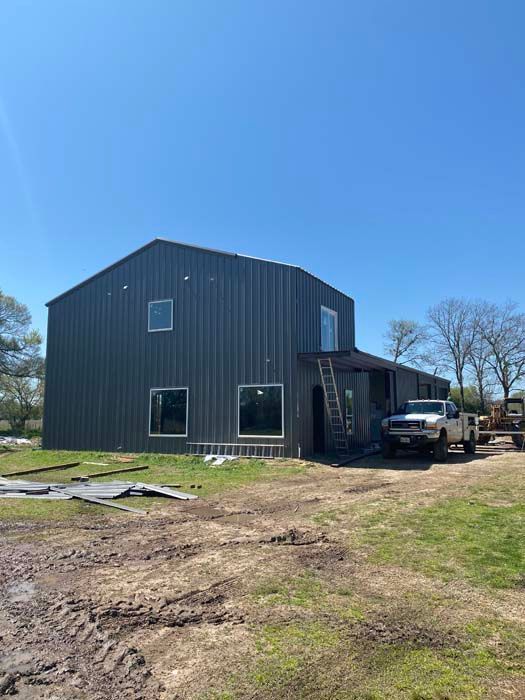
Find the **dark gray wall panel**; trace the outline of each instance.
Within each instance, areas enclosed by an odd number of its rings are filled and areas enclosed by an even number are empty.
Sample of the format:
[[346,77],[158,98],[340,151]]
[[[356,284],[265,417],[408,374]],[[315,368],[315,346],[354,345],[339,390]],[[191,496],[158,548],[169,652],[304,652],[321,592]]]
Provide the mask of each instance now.
[[353,350],[355,346],[355,336],[354,303],[352,299],[304,271],[300,270],[298,276],[298,352],[319,352],[321,348],[321,318],[320,311],[322,305],[338,312],[338,330],[339,350]]
[[[49,307],[48,356],[44,429],[44,446],[50,448],[177,452],[189,451],[184,438],[148,437],[149,388],[156,387],[189,387],[188,442],[234,442],[285,443],[287,454],[297,442],[295,418],[296,331],[297,268],[231,255],[206,252],[161,241],[63,297]],[[285,387],[285,440],[237,438],[237,386],[246,383],[282,383]],[[174,298],[174,331],[147,333],[147,302],[167,298]]]
[[[354,429],[350,441],[351,446],[360,447],[370,443],[370,416],[369,377],[367,372],[334,371],[335,378],[341,403],[341,407],[344,414],[344,395],[345,389],[353,389],[354,411]],[[313,423],[312,396],[314,387],[321,384],[320,371],[315,363],[300,361],[298,365],[298,402],[299,440],[301,448],[301,455],[307,457],[313,453]],[[327,449],[334,450],[328,418],[325,410],[325,434]]]
[[398,406],[404,402],[410,400],[418,399],[418,377],[417,372],[401,369],[396,370],[397,402]]

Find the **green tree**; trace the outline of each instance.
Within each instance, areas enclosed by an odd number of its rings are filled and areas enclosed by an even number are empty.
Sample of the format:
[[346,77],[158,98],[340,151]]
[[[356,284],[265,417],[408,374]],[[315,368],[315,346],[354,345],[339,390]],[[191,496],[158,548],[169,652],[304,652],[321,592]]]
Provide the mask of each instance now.
[[23,377],[35,377],[41,372],[42,360],[40,353],[40,348],[42,341],[40,334],[35,330],[31,330],[31,316],[27,307],[11,296],[5,295],[0,289],[0,376]]
[[[485,394],[482,402],[477,386],[464,386],[464,411],[471,413],[479,413],[484,414],[486,410],[488,396]],[[450,392],[450,398],[457,406],[461,406],[461,392],[459,386],[452,386]]]
[[0,380],[0,418],[8,420],[13,431],[18,432],[24,430],[26,420],[42,418],[43,409],[43,378],[15,377],[4,375]]

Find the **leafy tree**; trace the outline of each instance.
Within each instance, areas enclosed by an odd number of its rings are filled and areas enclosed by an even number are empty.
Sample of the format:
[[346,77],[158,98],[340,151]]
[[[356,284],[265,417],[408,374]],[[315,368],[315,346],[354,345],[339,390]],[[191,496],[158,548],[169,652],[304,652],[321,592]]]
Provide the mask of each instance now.
[[5,375],[0,378],[0,417],[8,420],[13,430],[17,432],[24,429],[26,420],[37,419],[42,418],[43,398],[43,378],[14,377]]
[[42,341],[40,334],[35,330],[31,329],[31,318],[28,308],[13,297],[5,295],[0,289],[0,376],[23,377],[29,377],[36,376],[41,369],[42,361],[40,354],[40,348]]
[[[477,386],[471,385],[464,386],[464,411],[472,413],[479,413],[483,415],[486,413],[487,407],[490,400],[489,396],[485,395],[484,404],[482,402]],[[456,405],[460,405],[461,398],[461,394],[459,386],[452,386],[450,392],[450,398]]]
[[401,364],[409,364],[419,367],[425,364],[426,358],[424,351],[424,346],[428,338],[428,332],[425,326],[417,322],[403,319],[391,320],[388,323],[388,330],[384,335],[385,341],[384,348],[386,353],[395,362]]

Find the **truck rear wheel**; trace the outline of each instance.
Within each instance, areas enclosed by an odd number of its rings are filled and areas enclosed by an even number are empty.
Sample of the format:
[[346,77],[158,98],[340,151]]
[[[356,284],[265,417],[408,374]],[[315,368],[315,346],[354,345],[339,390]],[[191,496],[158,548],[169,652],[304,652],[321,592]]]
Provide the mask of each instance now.
[[446,432],[442,432],[438,440],[434,446],[434,457],[436,461],[442,462],[446,462],[448,458],[448,444]]
[[475,454],[476,450],[476,440],[475,435],[473,431],[471,431],[469,436],[469,440],[463,442],[463,447],[465,454]]
[[382,454],[383,458],[394,458],[396,455],[396,447],[390,443],[385,441],[383,441],[382,446]]
[[523,421],[515,428],[516,432],[516,435],[512,435],[512,439],[516,447],[520,449],[524,448],[525,437],[522,432],[525,432],[525,421]]

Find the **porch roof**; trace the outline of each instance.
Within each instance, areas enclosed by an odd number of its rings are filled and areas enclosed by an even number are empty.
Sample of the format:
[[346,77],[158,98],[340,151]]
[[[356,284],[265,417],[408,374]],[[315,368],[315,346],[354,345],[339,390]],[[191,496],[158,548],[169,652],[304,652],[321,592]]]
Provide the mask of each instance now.
[[437,380],[446,384],[450,384],[449,380],[439,376],[435,375],[382,358],[362,351],[355,347],[354,350],[327,352],[305,353],[298,353],[298,359],[316,364],[318,359],[331,359],[334,368],[336,369],[352,371],[359,370],[365,371],[374,369],[395,371],[402,370],[409,371],[429,380]]

